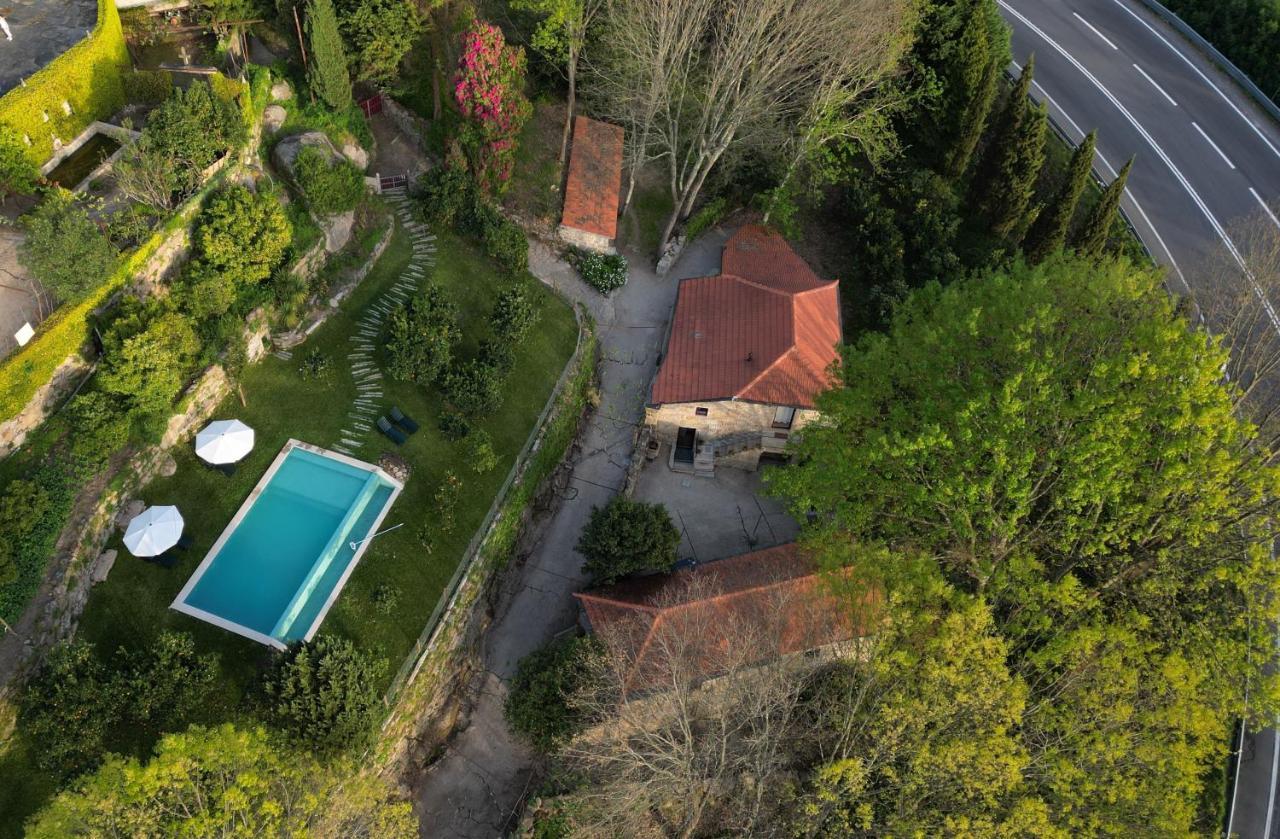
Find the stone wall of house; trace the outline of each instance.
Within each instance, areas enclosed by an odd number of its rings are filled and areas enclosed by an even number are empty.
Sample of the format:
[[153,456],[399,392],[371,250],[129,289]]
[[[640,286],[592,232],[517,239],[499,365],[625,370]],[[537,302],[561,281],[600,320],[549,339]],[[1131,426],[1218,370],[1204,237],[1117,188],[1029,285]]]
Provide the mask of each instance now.
[[604,254],[612,254],[616,253],[613,241],[602,235],[588,232],[580,229],[567,226],[562,224],[557,229],[557,233],[563,241],[573,246]]
[[[654,438],[663,444],[674,445],[678,428],[685,427],[698,429],[698,443],[747,432],[758,432],[770,440],[765,449],[781,449],[790,436],[818,418],[817,410],[801,408],[796,410],[791,429],[779,430],[772,428],[776,406],[772,405],[731,400],[721,400],[691,403],[675,403],[646,407],[646,424],[653,429]],[[696,411],[702,407],[708,413],[701,417]]]

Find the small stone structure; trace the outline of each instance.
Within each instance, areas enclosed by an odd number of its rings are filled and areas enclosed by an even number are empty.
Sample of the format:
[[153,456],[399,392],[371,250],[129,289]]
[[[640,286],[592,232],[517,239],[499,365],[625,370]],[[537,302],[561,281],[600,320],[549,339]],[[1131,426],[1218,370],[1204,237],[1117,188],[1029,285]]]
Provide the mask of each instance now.
[[602,253],[615,253],[614,240],[617,234],[617,220],[620,196],[624,133],[621,127],[579,116],[575,118],[572,151],[566,186],[562,221],[558,229],[559,236],[571,245]]
[[[296,158],[303,148],[308,146],[317,148],[326,153],[332,164],[347,158],[338,151],[323,132],[311,131],[283,138],[277,144],[272,153],[272,160],[278,168],[293,178]],[[350,241],[354,219],[354,211],[350,211],[332,216],[316,219],[325,234],[325,249],[330,253],[335,253],[340,250]]]

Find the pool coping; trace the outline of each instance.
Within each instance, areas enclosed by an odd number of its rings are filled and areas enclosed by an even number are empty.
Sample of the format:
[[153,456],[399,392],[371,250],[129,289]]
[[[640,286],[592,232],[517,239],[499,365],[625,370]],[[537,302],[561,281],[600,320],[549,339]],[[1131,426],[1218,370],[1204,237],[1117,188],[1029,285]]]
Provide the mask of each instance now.
[[[289,454],[296,448],[340,462],[351,467],[375,473],[392,485],[392,491],[369,530],[375,535],[403,489],[404,484],[376,465],[318,446],[290,438],[255,485],[173,601],[170,608],[234,633],[279,650],[286,650],[288,645],[275,638],[186,603],[186,598],[242,521]],[[367,537],[353,555],[323,606],[303,637],[303,642],[311,640],[362,558],[371,541]]]

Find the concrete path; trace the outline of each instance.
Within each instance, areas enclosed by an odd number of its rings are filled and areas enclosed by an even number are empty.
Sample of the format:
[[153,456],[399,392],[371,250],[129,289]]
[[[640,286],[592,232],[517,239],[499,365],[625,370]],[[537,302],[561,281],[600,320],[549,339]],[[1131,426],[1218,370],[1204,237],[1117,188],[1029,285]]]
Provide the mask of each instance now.
[[680,278],[717,273],[725,235],[714,231],[695,243],[668,278],[659,278],[649,270],[649,259],[629,254],[632,265],[627,286],[607,300],[592,290],[545,246],[534,245],[530,260],[533,273],[569,298],[586,304],[597,321],[601,352],[601,404],[590,421],[573,462],[572,489],[544,525],[526,562],[507,571],[520,577],[499,604],[497,617],[484,642],[485,675],[476,691],[467,726],[455,734],[446,751],[418,783],[416,799],[424,837],[491,839],[502,834],[535,769],[535,756],[507,730],[502,711],[508,684],[520,659],[575,623],[576,613],[570,593],[582,587],[581,556],[573,549],[593,506],[605,504],[621,487],[632,454],[634,433],[643,416],[643,407]]

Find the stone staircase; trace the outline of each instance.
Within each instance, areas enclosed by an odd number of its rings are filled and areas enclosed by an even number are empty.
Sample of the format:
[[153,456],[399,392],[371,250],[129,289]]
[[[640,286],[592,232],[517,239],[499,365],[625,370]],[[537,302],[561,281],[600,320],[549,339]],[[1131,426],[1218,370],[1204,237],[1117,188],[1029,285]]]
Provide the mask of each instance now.
[[763,437],[761,432],[742,432],[713,439],[699,444],[694,459],[694,473],[709,476],[713,474],[715,459],[763,447]]

